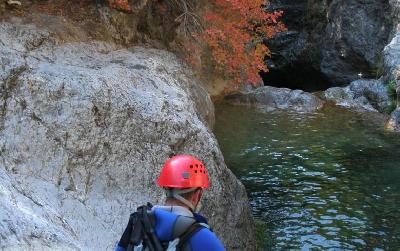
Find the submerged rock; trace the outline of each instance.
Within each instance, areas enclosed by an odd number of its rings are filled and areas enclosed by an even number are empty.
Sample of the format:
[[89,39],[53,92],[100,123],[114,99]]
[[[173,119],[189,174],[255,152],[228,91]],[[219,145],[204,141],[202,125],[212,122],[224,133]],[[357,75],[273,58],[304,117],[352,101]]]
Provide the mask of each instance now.
[[263,86],[265,87],[257,88],[256,90],[245,93],[238,93],[229,95],[225,99],[234,104],[253,105],[269,111],[277,109],[294,111],[301,112],[312,112],[317,110],[322,107],[324,103],[321,99],[310,93],[305,92],[300,90],[293,90],[285,88],[279,88],[267,86]]
[[208,94],[174,55],[165,51],[137,47],[127,50],[105,43],[62,43],[48,32],[31,25],[0,23],[0,245],[0,249],[59,250],[111,250],[122,233],[130,213],[138,206],[148,201],[159,204],[164,198],[162,190],[155,187],[155,180],[164,161],[173,153],[185,153],[197,155],[208,168],[211,177],[212,189],[206,192],[201,212],[208,217],[214,230],[221,238],[228,250],[254,250],[253,224],[245,190],[243,186],[226,166],[216,140],[210,129],[213,122],[213,106]]
[[387,130],[396,132],[400,132],[400,108],[397,108],[394,112],[393,111],[389,120],[386,124],[386,126],[385,126]]
[[323,92],[322,96],[327,102],[332,102],[336,105],[352,109],[379,112],[386,112],[388,107],[390,106],[390,100],[388,94],[384,85],[381,80],[358,80],[353,82],[348,86],[343,88],[339,87],[334,87],[327,90]]

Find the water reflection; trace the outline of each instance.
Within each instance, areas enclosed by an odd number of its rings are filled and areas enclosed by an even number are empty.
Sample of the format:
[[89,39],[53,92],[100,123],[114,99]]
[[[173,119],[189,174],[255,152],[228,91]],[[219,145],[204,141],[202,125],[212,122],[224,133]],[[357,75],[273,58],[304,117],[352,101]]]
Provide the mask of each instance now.
[[316,114],[302,114],[275,112],[263,113],[244,107],[234,107],[221,104],[217,108],[217,122],[215,131],[228,165],[246,186],[254,215],[269,224],[272,242],[266,249],[280,250],[287,249],[346,249],[397,250],[400,246],[400,139],[399,135],[382,132],[380,124],[373,119],[371,114],[358,115],[341,110],[331,109]]

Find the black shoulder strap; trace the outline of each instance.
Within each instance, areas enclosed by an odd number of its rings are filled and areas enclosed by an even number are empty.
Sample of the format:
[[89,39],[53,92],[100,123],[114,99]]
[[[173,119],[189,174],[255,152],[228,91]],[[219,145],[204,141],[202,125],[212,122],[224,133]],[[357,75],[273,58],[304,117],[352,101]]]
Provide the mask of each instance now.
[[142,244],[147,247],[151,251],[162,251],[164,250],[162,246],[155,233],[154,226],[154,222],[152,222],[151,217],[148,213],[148,206],[143,206],[137,207],[137,212],[131,215],[133,224],[131,229],[130,236],[129,244],[127,250],[128,251],[133,250],[135,246]]
[[140,216],[137,211],[136,213],[131,214],[130,221],[131,222],[129,236],[129,240],[127,248],[127,251],[131,251],[135,248],[133,247],[136,246],[140,244],[143,238],[143,225],[141,222]]
[[129,244],[131,240],[131,236],[133,228],[133,225],[136,224],[137,217],[137,213],[132,213],[130,216],[129,221],[122,235],[118,244],[120,246],[126,249],[127,249]]
[[179,237],[179,242],[177,246],[177,250],[182,250],[184,246],[185,246],[192,236],[202,229],[205,228],[209,228],[204,225],[206,224],[194,223]]

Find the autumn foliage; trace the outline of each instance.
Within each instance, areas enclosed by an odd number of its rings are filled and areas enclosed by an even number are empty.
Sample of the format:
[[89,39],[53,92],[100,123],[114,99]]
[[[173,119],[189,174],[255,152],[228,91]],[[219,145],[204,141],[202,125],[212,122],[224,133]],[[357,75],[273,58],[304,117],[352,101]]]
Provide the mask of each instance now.
[[[261,71],[267,72],[268,70],[264,62],[265,56],[270,56],[270,52],[268,48],[264,43],[266,39],[270,39],[275,36],[278,32],[285,30],[285,26],[279,20],[283,13],[282,11],[269,12],[266,8],[270,3],[266,0],[209,0],[203,15],[199,17],[193,13],[193,9],[189,8],[191,0],[172,1],[172,2],[179,3],[183,12],[175,21],[182,23],[186,30],[185,34],[189,33],[194,38],[190,43],[186,43],[185,47],[188,56],[187,59],[190,64],[196,68],[200,67],[202,63],[201,56],[207,55],[211,55],[211,60],[217,71],[235,83],[249,83],[255,85],[259,84],[261,80],[259,73]],[[128,0],[108,0],[110,7],[126,12],[130,12],[131,8]],[[193,25],[203,26],[191,29]],[[157,0],[158,5],[165,1]],[[192,17],[193,22],[189,22]],[[162,5],[165,10],[166,6]]]
[[126,12],[131,12],[132,10],[129,4],[129,1],[127,0],[108,0],[108,3],[111,8],[112,8]]
[[263,59],[270,55],[270,51],[264,43],[264,39],[270,39],[277,33],[285,30],[285,26],[278,20],[282,15],[283,11],[276,11],[271,13],[267,12],[265,8],[269,3],[264,0],[212,0],[212,8],[205,12],[203,18],[205,22],[205,30],[200,34],[193,35],[208,46],[214,62],[218,69],[227,77],[233,80],[234,83],[248,83],[256,85],[261,81],[259,74],[260,71],[268,71]]

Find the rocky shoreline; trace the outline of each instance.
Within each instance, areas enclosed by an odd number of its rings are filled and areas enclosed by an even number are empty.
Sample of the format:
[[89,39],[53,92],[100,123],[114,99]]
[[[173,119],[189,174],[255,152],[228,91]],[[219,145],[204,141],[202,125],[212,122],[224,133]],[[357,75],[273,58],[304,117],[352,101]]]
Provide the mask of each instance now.
[[333,104],[345,108],[361,112],[365,111],[370,112],[378,112],[387,113],[391,103],[386,88],[380,80],[358,80],[352,82],[348,87],[333,87],[321,92],[310,93],[299,90],[293,90],[286,88],[279,88],[268,86],[261,87],[251,91],[234,93],[227,95],[224,99],[232,104],[247,105],[255,106],[263,109],[267,111],[277,110],[284,110],[300,112],[314,112],[321,109],[327,104]]
[[273,111],[277,110],[303,113],[316,112],[327,106],[334,105],[357,112],[372,112],[382,114],[381,118],[386,121],[385,129],[391,131],[400,131],[399,108],[396,108],[393,112],[393,102],[389,96],[386,86],[379,80],[358,80],[352,82],[349,86],[343,87],[333,87],[321,92],[310,93],[299,90],[293,90],[286,88],[280,88],[268,86],[259,87],[254,90],[242,92],[234,92],[224,97],[225,101],[234,105],[243,105],[252,106],[265,111]]
[[[400,132],[400,30],[400,25],[392,40],[384,48],[382,52],[383,56],[382,76],[378,79],[366,79],[361,75],[357,77],[358,79],[353,81],[348,85],[344,87],[332,87],[322,91],[311,93],[300,90],[293,90],[286,88],[279,88],[270,86],[266,86],[253,90],[233,93],[225,97],[225,100],[233,104],[250,105],[262,108],[268,111],[277,109],[301,112],[314,112],[321,108],[326,104],[332,104],[360,112],[377,112],[389,115],[387,119],[385,128],[390,131]],[[388,89],[388,85],[393,85],[397,93],[397,99],[391,100]]]

